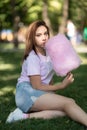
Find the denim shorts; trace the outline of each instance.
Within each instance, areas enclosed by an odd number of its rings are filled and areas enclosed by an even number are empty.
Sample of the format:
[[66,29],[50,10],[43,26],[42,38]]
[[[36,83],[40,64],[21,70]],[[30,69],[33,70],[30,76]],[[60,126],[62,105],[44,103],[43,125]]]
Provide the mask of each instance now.
[[47,92],[39,90],[37,90],[33,88],[32,87],[30,83],[28,82],[22,82],[18,84],[17,83],[16,90],[15,99],[17,107],[21,109],[22,111],[26,113],[29,112],[30,109],[34,103],[37,99],[39,97],[42,95],[47,93]]

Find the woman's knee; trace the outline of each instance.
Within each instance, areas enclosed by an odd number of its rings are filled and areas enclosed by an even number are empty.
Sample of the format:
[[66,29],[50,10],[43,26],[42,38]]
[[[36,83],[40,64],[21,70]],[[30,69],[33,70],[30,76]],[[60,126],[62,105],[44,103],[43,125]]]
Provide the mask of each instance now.
[[73,98],[69,98],[66,102],[67,103],[64,105],[68,106],[72,106],[72,104],[75,104],[75,100]]

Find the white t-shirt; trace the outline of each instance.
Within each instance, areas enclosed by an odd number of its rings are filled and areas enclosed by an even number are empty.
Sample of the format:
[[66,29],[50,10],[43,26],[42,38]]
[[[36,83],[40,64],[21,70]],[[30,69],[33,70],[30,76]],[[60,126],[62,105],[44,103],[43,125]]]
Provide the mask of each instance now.
[[70,38],[71,36],[71,38],[75,36],[76,32],[75,26],[72,22],[68,22],[67,27],[67,31],[68,29],[67,34]]
[[42,83],[46,84],[50,84],[49,83],[51,80],[54,74],[54,73],[51,61],[49,56],[44,56],[40,54],[36,55],[36,53],[32,50],[26,60],[25,59],[22,65],[22,71],[20,77],[18,79],[18,83],[25,81],[31,82],[30,81],[29,76],[34,75],[40,75],[41,77],[41,79]]

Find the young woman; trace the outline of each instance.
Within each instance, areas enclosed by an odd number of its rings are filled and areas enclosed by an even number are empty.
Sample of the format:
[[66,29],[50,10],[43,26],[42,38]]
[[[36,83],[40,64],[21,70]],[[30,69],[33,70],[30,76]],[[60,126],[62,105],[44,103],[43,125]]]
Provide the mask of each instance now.
[[87,126],[87,114],[77,105],[73,99],[56,94],[55,93],[56,90],[63,89],[65,88],[74,81],[74,78],[72,73],[70,73],[66,76],[62,82],[55,85],[53,84],[53,80],[52,80],[54,73],[52,66],[51,61],[49,57],[46,53],[45,49],[45,45],[49,37],[49,30],[45,22],[43,21],[35,21],[29,26],[26,38],[26,47],[25,51],[24,56],[22,67],[22,71],[20,77],[18,78],[18,82],[16,88],[16,93],[15,98],[17,107],[18,107],[15,111],[10,114],[7,120],[7,122],[12,122],[18,120],[29,118],[42,118],[46,119],[60,116],[64,116],[66,115],[70,117],[72,119],[78,122],[83,124],[83,125]]

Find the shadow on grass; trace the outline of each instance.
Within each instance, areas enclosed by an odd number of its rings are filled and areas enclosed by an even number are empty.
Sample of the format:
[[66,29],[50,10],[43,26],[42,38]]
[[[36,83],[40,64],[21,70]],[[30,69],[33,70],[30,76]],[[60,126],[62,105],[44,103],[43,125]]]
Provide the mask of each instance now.
[[[15,103],[15,98],[14,93],[15,95],[15,90],[17,79],[19,76],[21,69],[21,63],[23,63],[19,61],[22,61],[21,58],[23,54],[23,52],[13,52],[3,53],[4,52],[0,53],[0,64],[2,65],[0,69],[0,130],[14,130],[12,129],[19,130],[29,130],[51,130],[84,130],[82,125],[71,120],[67,117],[60,118],[47,120],[37,119],[37,120],[35,119],[27,120],[14,123],[9,125],[10,124],[5,124],[6,119],[9,113],[14,110],[16,106]],[[83,64],[77,69],[73,71],[75,78],[75,82],[68,87],[66,89],[57,91],[57,94],[59,94],[74,98],[79,105],[85,110],[87,111],[87,73],[87,64]],[[63,79],[55,75],[54,77],[54,81],[55,83],[60,81]],[[83,54],[80,54],[81,56],[86,58],[87,57],[87,53]],[[7,65],[9,66],[6,66]]]

